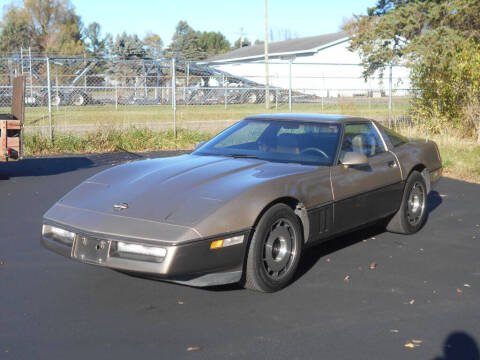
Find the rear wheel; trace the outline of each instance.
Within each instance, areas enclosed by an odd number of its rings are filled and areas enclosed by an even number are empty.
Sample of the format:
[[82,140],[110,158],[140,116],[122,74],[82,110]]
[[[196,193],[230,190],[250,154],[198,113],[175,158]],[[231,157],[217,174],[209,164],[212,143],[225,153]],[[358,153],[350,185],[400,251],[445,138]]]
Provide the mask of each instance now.
[[256,93],[252,92],[247,96],[247,103],[252,104],[258,103],[257,102],[258,98]]
[[260,220],[252,238],[248,253],[245,277],[245,288],[263,292],[272,292],[277,291],[289,284],[293,277],[298,266],[301,254],[303,239],[300,222],[290,207],[284,204],[276,204],[266,211]]
[[54,106],[59,106],[62,102],[62,98],[58,93],[57,95],[53,95],[51,98],[51,105]]
[[390,221],[387,226],[387,230],[393,232],[405,234],[411,234],[416,232],[421,229],[425,222],[427,217],[427,193],[425,181],[422,175],[417,171],[413,171],[408,178],[405,187],[401,205],[399,210]]

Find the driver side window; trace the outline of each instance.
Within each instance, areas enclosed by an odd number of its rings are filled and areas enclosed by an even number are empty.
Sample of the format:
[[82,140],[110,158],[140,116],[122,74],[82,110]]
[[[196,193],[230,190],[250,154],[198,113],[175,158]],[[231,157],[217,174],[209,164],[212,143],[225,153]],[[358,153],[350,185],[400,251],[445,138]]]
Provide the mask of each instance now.
[[347,124],[345,125],[343,141],[341,151],[341,158],[347,152],[356,152],[361,153],[368,157],[371,157],[381,153],[385,152],[385,149],[378,133],[372,124],[368,123],[359,123],[357,124]]

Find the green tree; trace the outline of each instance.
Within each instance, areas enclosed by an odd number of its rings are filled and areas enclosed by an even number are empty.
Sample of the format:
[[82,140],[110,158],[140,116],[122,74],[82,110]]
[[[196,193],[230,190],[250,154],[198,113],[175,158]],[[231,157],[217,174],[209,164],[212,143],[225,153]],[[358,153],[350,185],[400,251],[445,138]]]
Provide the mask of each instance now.
[[79,54],[85,51],[86,47],[83,41],[83,36],[81,30],[83,26],[79,16],[73,13],[67,13],[64,22],[58,25],[58,31],[54,37],[54,41],[51,45],[51,48],[54,52],[62,54]]
[[113,54],[114,38],[112,34],[110,33],[106,33],[104,40],[104,52],[107,58],[111,58],[114,56]]
[[148,32],[143,39],[143,42],[145,46],[147,55],[152,58],[158,58],[162,56],[163,42],[159,35],[154,33]]
[[146,54],[143,43],[135,33],[131,35],[124,32],[120,35],[117,35],[111,49],[112,55],[120,59],[128,59],[145,58]]
[[85,31],[85,36],[88,41],[88,47],[89,53],[93,55],[93,56],[97,56],[102,55],[105,49],[105,39],[101,39],[101,27],[99,23],[95,22],[89,24]]
[[31,28],[26,23],[22,22],[17,22],[9,21],[2,29],[0,33],[0,51],[3,55],[7,55],[12,52],[15,52],[19,50],[19,48],[25,48],[32,47],[33,50],[36,50],[36,47],[32,40],[33,36]]
[[[136,34],[128,34],[124,32],[121,34],[116,36],[114,41],[108,33],[106,38],[107,46],[107,53],[111,61],[112,60],[132,60],[145,58],[146,54],[143,43]],[[120,82],[124,86],[135,84],[138,74],[138,67],[139,63],[136,61],[113,61],[108,63],[108,67],[105,73],[111,78]]]
[[344,26],[351,36],[351,49],[359,51],[364,67],[364,75],[367,77],[391,63],[403,63],[411,68],[411,81],[413,87],[419,89],[413,99],[413,115],[436,132],[448,125],[458,128],[467,133],[475,129],[471,122],[466,121],[465,111],[475,105],[480,97],[480,63],[479,59],[480,43],[480,2],[476,0],[379,0],[376,6],[368,9],[367,15],[356,16]]
[[[21,24],[25,24],[29,30],[29,35],[31,39],[31,43],[36,45],[42,54],[54,53],[75,54],[83,53],[85,49],[85,44],[83,43],[81,31],[82,25],[79,17],[75,12],[70,0],[23,0],[20,6],[13,2],[5,8],[2,23],[6,24],[10,23]],[[14,43],[13,45],[22,45]]]
[[222,33],[218,32],[203,32],[199,34],[199,41],[200,45],[205,52],[210,56],[222,53],[228,52],[231,48],[230,43]]
[[192,60],[200,60],[205,59],[207,55],[205,51],[202,47],[200,42],[200,38],[198,33],[190,27],[186,21],[180,21],[177,25],[176,30],[172,38],[172,42],[166,51],[166,57],[174,57],[179,59]]

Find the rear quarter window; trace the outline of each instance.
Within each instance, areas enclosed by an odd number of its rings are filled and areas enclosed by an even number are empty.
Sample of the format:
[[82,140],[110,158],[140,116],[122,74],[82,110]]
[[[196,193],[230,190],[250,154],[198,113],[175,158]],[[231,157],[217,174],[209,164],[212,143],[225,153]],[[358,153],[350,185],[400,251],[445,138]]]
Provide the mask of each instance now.
[[395,147],[399,146],[408,142],[408,139],[405,137],[397,133],[392,130],[382,126],[383,131],[390,140],[391,144]]

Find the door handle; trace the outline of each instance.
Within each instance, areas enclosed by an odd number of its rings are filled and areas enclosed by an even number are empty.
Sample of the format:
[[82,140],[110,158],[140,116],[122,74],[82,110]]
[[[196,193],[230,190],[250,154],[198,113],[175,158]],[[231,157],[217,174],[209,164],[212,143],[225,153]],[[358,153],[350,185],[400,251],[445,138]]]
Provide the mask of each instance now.
[[394,161],[390,161],[387,163],[390,168],[395,168],[397,167],[397,163]]

